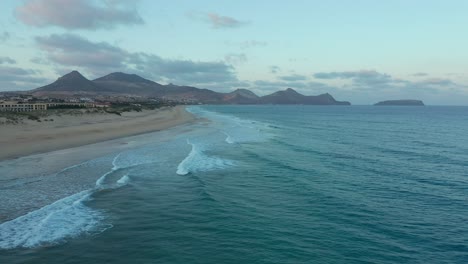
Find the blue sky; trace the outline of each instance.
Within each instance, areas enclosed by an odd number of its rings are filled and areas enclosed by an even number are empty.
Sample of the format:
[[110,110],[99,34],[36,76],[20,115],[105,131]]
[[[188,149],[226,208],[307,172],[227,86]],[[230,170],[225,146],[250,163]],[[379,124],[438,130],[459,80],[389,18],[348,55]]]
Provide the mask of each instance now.
[[340,100],[348,100],[355,104],[370,104],[387,99],[421,99],[430,104],[443,104],[468,105],[468,35],[465,30],[468,25],[468,1],[459,0],[435,1],[402,0],[376,1],[367,0],[291,1],[224,1],[200,0],[196,1],[112,0],[2,0],[0,6],[0,90],[27,90],[50,83],[63,74],[75,69],[91,79],[116,71],[135,73],[158,82],[194,86],[224,92],[245,87],[261,95],[291,87],[304,94],[313,95],[328,92]]

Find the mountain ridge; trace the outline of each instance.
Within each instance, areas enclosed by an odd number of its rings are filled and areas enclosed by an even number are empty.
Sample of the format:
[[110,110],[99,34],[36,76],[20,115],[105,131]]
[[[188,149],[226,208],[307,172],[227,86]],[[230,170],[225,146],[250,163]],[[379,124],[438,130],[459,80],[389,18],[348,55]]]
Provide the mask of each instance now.
[[180,86],[172,84],[163,85],[135,74],[131,74],[120,72],[114,72],[90,81],[77,71],[73,71],[59,78],[53,83],[31,90],[33,95],[76,94],[83,94],[91,96],[102,95],[128,95],[148,97],[159,97],[176,100],[189,100],[201,103],[216,104],[297,104],[320,105],[350,105],[350,103],[345,101],[336,101],[331,95],[327,93],[315,96],[310,96],[301,94],[291,88],[275,92],[271,94],[263,96],[259,96],[247,89],[237,89],[228,93],[222,93],[190,86]]

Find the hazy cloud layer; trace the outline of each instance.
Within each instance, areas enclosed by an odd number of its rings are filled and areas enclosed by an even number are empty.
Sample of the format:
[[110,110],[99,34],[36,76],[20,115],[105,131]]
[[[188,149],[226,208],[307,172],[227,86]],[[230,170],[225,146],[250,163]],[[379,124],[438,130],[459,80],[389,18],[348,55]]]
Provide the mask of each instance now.
[[36,88],[45,84],[48,80],[42,77],[41,76],[39,71],[28,69],[0,65],[0,91],[7,91],[20,90],[31,89]]
[[0,36],[0,42],[4,42],[11,38],[11,34],[9,32],[5,31],[1,33]]
[[13,59],[9,57],[0,57],[0,64],[16,64],[16,60]]
[[237,81],[233,67],[222,62],[204,62],[188,60],[179,60],[165,59],[157,55],[142,53],[138,53],[136,54],[131,54],[128,66],[132,65],[143,72],[150,73],[153,79],[162,80],[178,84],[191,85],[215,83],[233,81]]
[[280,80],[294,82],[299,81],[303,81],[307,80],[307,77],[305,75],[293,74],[292,75],[282,76],[279,77]]
[[100,68],[106,68],[112,70],[123,68],[124,66],[125,59],[128,55],[128,53],[121,49],[105,42],[91,42],[86,39],[76,35],[68,34],[59,35],[56,34],[44,37],[36,37],[36,41],[40,49],[46,52],[49,60],[55,63],[65,66],[83,66],[94,70],[93,73]]
[[[338,79],[347,79],[351,80],[351,88],[370,88],[374,90],[385,88],[403,88],[407,89],[412,88],[422,88],[424,87],[428,89],[436,87],[458,86],[452,80],[444,78],[445,79],[437,78],[427,78],[416,82],[395,78],[388,74],[378,72],[374,70],[363,70],[359,71],[331,72],[325,72],[315,73],[313,76],[317,79],[327,80]],[[427,74],[419,74],[419,76],[427,76]]]
[[316,79],[326,80],[343,79],[351,80],[352,84],[352,87],[362,89],[366,88],[379,87],[385,87],[389,85],[398,85],[406,82],[406,81],[394,78],[388,74],[378,72],[374,70],[362,70],[358,71],[331,72],[320,72],[313,75]]
[[71,34],[67,34],[59,35],[56,34],[45,37],[37,37],[36,41],[40,49],[45,52],[48,60],[60,66],[72,67],[85,70],[95,77],[115,71],[122,71],[140,74],[157,81],[163,81],[172,82],[178,84],[188,84],[193,85],[232,81],[238,81],[233,67],[221,61],[217,62],[204,62],[188,60],[172,59],[166,59],[154,54],[142,53],[132,53],[110,44],[106,42],[92,42],[80,36]]
[[390,78],[391,77],[387,74],[383,74],[378,72],[374,70],[363,70],[359,71],[355,71],[333,72],[322,72],[316,73],[315,72],[314,77],[318,79],[359,79],[363,80],[365,79],[372,80],[381,79],[381,80]]
[[444,87],[456,85],[453,81],[449,79],[433,78],[429,78],[416,83],[422,85],[435,86]]
[[[358,71],[330,72],[320,72],[312,75],[317,79],[327,82],[331,80],[347,80],[349,83],[340,86],[336,86],[337,92],[344,95],[358,103],[373,102],[392,99],[416,99],[427,100],[430,102],[436,102],[438,97],[442,96],[453,99],[461,96],[466,98],[466,87],[446,78],[427,78],[417,81],[413,81],[396,78],[388,74],[378,72],[374,70],[362,70]],[[424,73],[419,73],[412,76],[427,77],[428,75]]]
[[142,24],[144,22],[137,11],[133,1],[99,0],[94,1],[88,0],[28,0],[16,9],[15,14],[19,20],[28,25],[39,27],[56,26],[68,29],[84,29],[113,28],[118,25],[125,25]]
[[423,72],[420,72],[412,74],[412,76],[421,77],[429,76],[428,75],[428,74]]

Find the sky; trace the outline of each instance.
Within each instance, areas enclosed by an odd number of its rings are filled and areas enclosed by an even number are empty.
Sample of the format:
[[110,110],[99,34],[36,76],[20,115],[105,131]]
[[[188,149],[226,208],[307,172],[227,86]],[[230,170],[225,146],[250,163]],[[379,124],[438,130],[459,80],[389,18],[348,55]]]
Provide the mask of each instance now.
[[378,101],[398,99],[419,99],[431,105],[468,105],[468,0],[393,0],[383,1],[361,0],[268,0],[196,0],[8,0],[1,0],[0,5],[0,91],[29,90],[51,83],[64,74],[76,69],[89,79],[94,79],[116,71],[136,74],[163,84],[171,83],[211,89],[220,92],[227,92],[246,87],[261,96],[290,87],[308,96],[329,92],[338,100],[347,100],[354,104],[372,104]]

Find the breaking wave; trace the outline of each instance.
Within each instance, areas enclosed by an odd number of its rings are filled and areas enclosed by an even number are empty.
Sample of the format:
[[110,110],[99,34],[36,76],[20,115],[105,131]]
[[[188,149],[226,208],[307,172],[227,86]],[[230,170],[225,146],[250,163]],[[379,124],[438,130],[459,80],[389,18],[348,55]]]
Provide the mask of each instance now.
[[217,169],[222,169],[234,165],[234,162],[229,160],[216,157],[209,156],[204,153],[205,150],[202,144],[196,144],[192,143],[187,139],[187,143],[191,145],[192,149],[186,158],[178,165],[176,173],[180,175],[186,175],[192,172],[209,171]]

